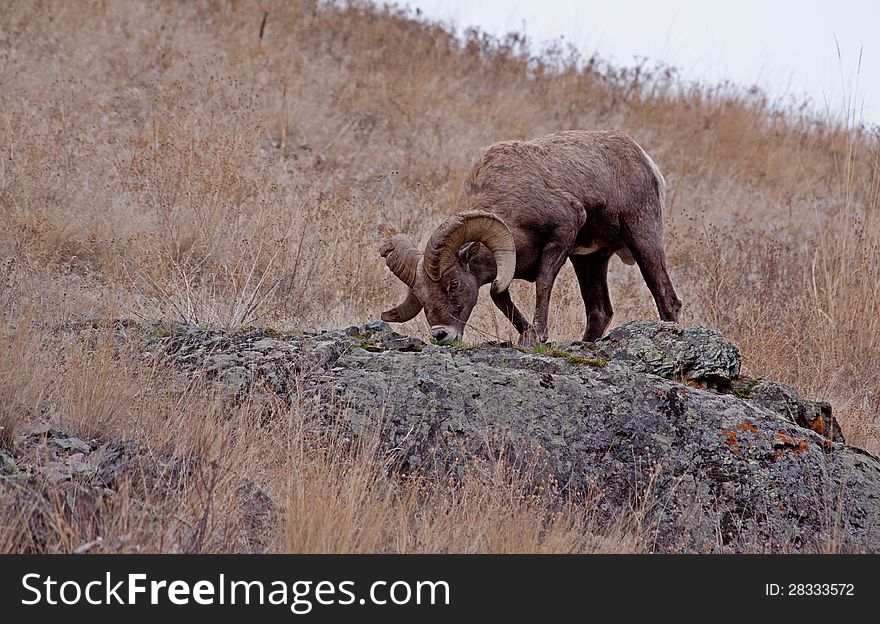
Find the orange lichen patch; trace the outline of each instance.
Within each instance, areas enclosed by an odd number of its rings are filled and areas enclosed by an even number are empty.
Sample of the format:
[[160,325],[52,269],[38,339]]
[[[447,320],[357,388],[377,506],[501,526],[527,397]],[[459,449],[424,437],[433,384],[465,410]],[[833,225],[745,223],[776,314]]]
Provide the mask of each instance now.
[[825,429],[824,420],[820,417],[818,417],[811,423],[810,428],[821,435],[824,435]]
[[805,440],[799,439],[781,432],[777,432],[777,439],[786,447],[792,448],[796,454],[799,454],[809,450],[809,445]]
[[736,432],[732,429],[723,429],[718,433],[725,438],[724,443],[731,447],[732,451],[735,453],[739,452],[741,448],[738,441]]
[[783,456],[783,452],[781,449],[777,449],[774,454],[775,458],[777,459],[781,459]]
[[742,432],[748,432],[754,434],[758,434],[758,428],[747,418],[742,424],[736,425],[736,429]]
[[709,388],[695,380],[691,379],[684,380],[686,385],[695,388],[703,390],[708,390]]

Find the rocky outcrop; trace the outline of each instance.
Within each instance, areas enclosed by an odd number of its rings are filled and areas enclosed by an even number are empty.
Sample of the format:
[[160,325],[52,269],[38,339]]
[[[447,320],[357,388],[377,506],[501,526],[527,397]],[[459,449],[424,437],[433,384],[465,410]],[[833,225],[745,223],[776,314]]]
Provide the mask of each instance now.
[[[21,528],[27,535],[28,551],[45,552],[44,539],[49,528],[61,514],[71,525],[100,525],[116,506],[125,505],[134,516],[167,528],[174,538],[166,546],[171,552],[193,552],[200,541],[198,527],[163,509],[162,502],[170,491],[181,488],[196,477],[199,467],[194,461],[155,453],[132,440],[86,441],[44,423],[31,427],[17,436],[15,447],[21,466],[8,450],[0,449],[0,494],[6,504],[0,511],[12,511],[16,515],[0,519],[25,524]],[[279,513],[277,504],[261,489],[249,480],[231,474],[235,497],[242,511],[242,521],[239,548],[247,553],[265,551],[269,528],[277,525]],[[107,543],[99,536],[95,541],[82,544],[75,552],[116,552],[129,546],[122,543]],[[123,488],[130,495],[122,502],[117,494]]]
[[264,331],[225,333],[178,327],[152,340],[187,374],[205,375],[235,395],[271,394],[289,401],[312,401],[317,409],[341,419],[353,434],[377,434],[400,470],[452,470],[476,458],[504,456],[553,474],[560,497],[577,497],[587,492],[601,491],[601,511],[610,516],[645,500],[657,551],[794,551],[839,548],[846,551],[880,551],[880,459],[845,444],[827,403],[801,399],[791,387],[767,380],[741,377],[739,350],[714,331],[641,321],[619,327],[596,344],[576,342],[542,345],[529,351],[493,343],[472,347],[436,346],[392,332],[383,322],[322,333],[285,335]]
[[644,372],[691,384],[696,383],[723,393],[730,393],[776,412],[790,421],[813,430],[837,442],[844,441],[839,425],[832,416],[829,402],[804,400],[788,385],[766,379],[740,376],[741,358],[738,348],[724,339],[719,333],[699,327],[683,328],[671,323],[655,323],[647,321],[635,321],[614,330],[600,340],[599,344],[613,355],[613,359],[635,371]]

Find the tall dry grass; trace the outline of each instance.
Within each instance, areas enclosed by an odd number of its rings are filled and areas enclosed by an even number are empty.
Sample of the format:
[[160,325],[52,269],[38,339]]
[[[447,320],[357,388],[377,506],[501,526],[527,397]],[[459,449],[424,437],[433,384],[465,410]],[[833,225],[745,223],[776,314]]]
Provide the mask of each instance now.
[[[398,300],[403,291],[376,253],[384,228],[408,232],[419,242],[455,207],[451,201],[473,153],[490,142],[572,128],[620,128],[632,134],[658,162],[668,181],[667,247],[672,276],[685,303],[683,322],[718,328],[741,347],[748,372],[787,381],[807,395],[830,399],[849,442],[877,451],[880,404],[880,228],[880,144],[877,133],[848,116],[842,121],[815,120],[796,110],[781,111],[762,94],[734,87],[688,85],[667,67],[614,68],[559,47],[536,53],[520,35],[497,41],[473,31],[456,38],[441,25],[416,22],[397,9],[300,1],[151,3],[96,0],[89,2],[6,2],[0,16],[0,303],[3,313],[0,446],[7,445],[32,422],[51,417],[83,436],[133,438],[160,456],[194,458],[202,476],[162,502],[198,529],[208,496],[213,464],[241,470],[287,503],[283,529],[271,547],[304,550],[432,550],[559,550],[589,548],[581,539],[545,536],[585,535],[583,510],[567,510],[557,526],[543,502],[501,506],[510,476],[478,475],[459,492],[422,494],[379,478],[383,466],[335,462],[333,453],[304,454],[290,430],[233,429],[215,408],[208,388],[179,389],[114,344],[61,344],[42,329],[70,319],[98,317],[156,318],[233,327],[245,324],[326,328],[363,322]],[[613,262],[610,279],[617,323],[657,314],[637,270]],[[580,337],[584,313],[572,270],[563,269],[551,305],[551,337]],[[192,548],[166,531],[126,526],[120,510],[102,531],[129,536],[120,549]],[[513,330],[482,296],[470,323],[469,338],[511,337]],[[314,500],[333,500],[341,517],[381,518],[371,525],[321,534]],[[199,540],[202,549],[247,548],[229,527]],[[66,551],[95,531],[68,527],[44,548]],[[532,306],[530,287],[515,284],[513,297]],[[396,543],[385,526],[392,519],[408,528]],[[291,484],[286,476],[295,461],[308,478]],[[222,503],[234,528],[236,503],[230,498]],[[505,521],[477,523],[481,508]],[[401,330],[424,335],[420,317]],[[619,547],[639,542],[630,526]],[[460,522],[472,523],[474,533],[455,534]]]

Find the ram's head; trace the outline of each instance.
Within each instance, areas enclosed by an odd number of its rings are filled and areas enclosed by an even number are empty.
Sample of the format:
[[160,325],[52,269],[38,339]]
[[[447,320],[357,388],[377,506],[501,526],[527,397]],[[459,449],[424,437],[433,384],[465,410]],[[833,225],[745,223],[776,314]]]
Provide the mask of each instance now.
[[432,337],[441,342],[450,342],[463,336],[465,325],[477,301],[480,281],[474,270],[473,264],[483,244],[494,257],[497,272],[492,285],[493,292],[502,292],[508,288],[514,276],[516,261],[514,240],[507,226],[497,216],[481,211],[471,211],[453,215],[437,228],[431,236],[422,254],[408,236],[399,234],[383,245],[380,252],[390,270],[410,288],[407,296],[401,304],[382,313],[382,320],[389,322],[402,322],[412,319],[423,309],[431,330]]

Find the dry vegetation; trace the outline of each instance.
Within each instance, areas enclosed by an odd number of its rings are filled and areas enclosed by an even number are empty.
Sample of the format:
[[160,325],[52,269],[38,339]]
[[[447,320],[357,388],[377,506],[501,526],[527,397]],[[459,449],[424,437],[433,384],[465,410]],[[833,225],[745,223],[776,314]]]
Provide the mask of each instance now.
[[[830,399],[849,442],[877,451],[880,404],[880,145],[876,135],[852,122],[814,121],[795,111],[779,113],[758,93],[683,85],[672,70],[619,70],[556,48],[536,55],[519,36],[498,41],[467,32],[463,44],[440,26],[418,23],[396,10],[375,10],[359,3],[338,8],[305,1],[202,2],[32,2],[4,2],[0,25],[0,302],[4,318],[0,357],[0,448],[11,448],[18,432],[46,419],[83,438],[134,440],[151,454],[187,462],[190,477],[169,489],[134,480],[109,500],[73,505],[59,493],[45,506],[0,499],[0,550],[71,551],[102,536],[104,550],[248,550],[258,547],[242,537],[244,517],[230,480],[238,474],[260,485],[285,507],[277,525],[266,530],[261,547],[284,551],[618,551],[650,548],[650,531],[637,514],[598,525],[588,501],[558,509],[502,465],[486,466],[456,485],[389,479],[375,452],[311,440],[302,424],[311,416],[282,407],[239,405],[232,418],[204,386],[175,387],[164,370],[99,338],[62,337],[46,330],[61,321],[94,317],[177,320],[197,324],[324,328],[364,322],[399,300],[401,287],[376,254],[383,230],[407,231],[421,242],[453,207],[451,199],[475,149],[499,139],[529,137],[568,128],[620,128],[632,134],[658,162],[670,185],[666,241],[673,278],[684,302],[683,322],[717,328],[741,347],[749,371],[791,383],[805,395]],[[617,323],[657,314],[636,269],[614,261],[611,280]],[[583,332],[583,311],[572,270],[565,267],[553,295],[550,336],[576,338]],[[513,330],[481,295],[468,338],[509,337]],[[528,288],[515,285],[514,297],[530,306]],[[424,335],[421,316],[401,329]],[[40,516],[39,541],[31,524]],[[178,525],[191,528],[182,542]]]

